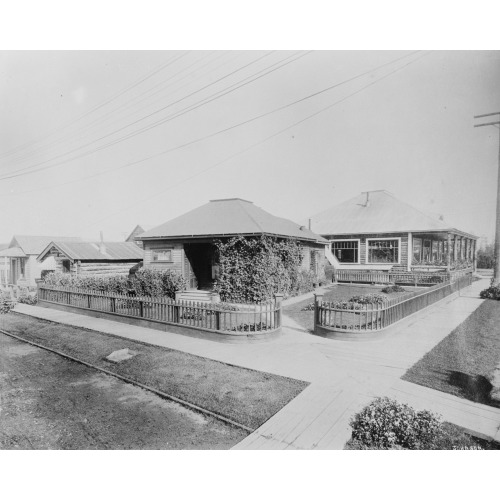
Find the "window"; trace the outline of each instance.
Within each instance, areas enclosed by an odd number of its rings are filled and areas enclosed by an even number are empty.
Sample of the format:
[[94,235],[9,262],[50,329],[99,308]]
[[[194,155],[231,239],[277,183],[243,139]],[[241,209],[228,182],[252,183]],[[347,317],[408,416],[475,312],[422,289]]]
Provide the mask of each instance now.
[[383,239],[367,239],[367,245],[368,263],[399,263],[399,252],[400,240],[399,238]]
[[431,240],[424,240],[423,247],[423,251],[422,258],[424,262],[429,261],[431,257]]
[[413,241],[413,259],[415,263],[419,263],[421,262],[422,250],[422,239],[418,238],[414,238]]
[[331,250],[339,262],[344,263],[359,263],[359,240],[339,240],[331,242]]
[[152,261],[155,262],[172,262],[172,249],[156,249],[152,250]]
[[439,242],[435,240],[433,240],[432,243],[432,259],[433,261],[437,261],[439,257]]
[[310,253],[310,270],[315,274],[319,273],[318,272],[318,252],[315,250],[311,250]]
[[69,273],[71,269],[70,262],[69,260],[63,260],[62,263],[62,272],[65,273]]

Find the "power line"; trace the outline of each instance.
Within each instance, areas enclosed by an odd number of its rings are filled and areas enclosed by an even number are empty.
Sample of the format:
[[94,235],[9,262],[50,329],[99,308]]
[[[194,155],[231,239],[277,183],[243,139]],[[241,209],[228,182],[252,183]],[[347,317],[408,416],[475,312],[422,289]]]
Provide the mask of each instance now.
[[97,105],[91,109],[69,122],[65,123],[58,127],[48,134],[42,139],[31,141],[22,145],[17,146],[11,150],[0,155],[0,160],[10,155],[16,150],[38,143],[53,135],[57,132],[75,124],[85,117],[117,99],[126,93],[139,85],[164,69],[185,56],[188,52],[186,51],[177,57],[173,56],[166,62],[158,66],[150,73],[136,81],[128,87],[124,89],[114,96]]
[[[197,139],[192,140],[182,144],[138,160],[89,176],[65,183],[56,185],[59,187],[89,179],[115,171],[124,168],[130,167],[172,152],[195,144],[229,131],[240,127],[257,120],[288,108],[296,104],[312,98],[366,75],[372,73],[397,62],[405,58],[413,56],[420,51],[416,51],[390,61],[379,66],[337,83],[329,86],[321,90],[287,104],[274,109],[233,125]],[[38,188],[37,189],[14,194],[25,194],[47,188]],[[50,186],[49,189],[57,186]]]
[[[75,152],[95,143],[127,128],[173,105],[178,103],[195,94],[225,79],[259,61],[273,52],[271,51],[224,76],[194,92],[158,110],[151,114],[112,132],[105,135],[96,140],[62,154],[56,156],[51,159],[32,165],[14,171],[10,174],[0,177],[0,180],[8,179],[47,169],[87,155],[103,149],[104,145],[97,149],[78,156],[70,160],[66,160],[57,164],[47,167],[36,169],[35,167],[43,165],[49,162]],[[150,129],[146,127],[146,129],[135,133],[132,135],[136,135]],[[107,147],[115,143],[110,143]]]
[[[177,187],[181,184],[188,181],[225,163],[236,157],[241,155],[261,145],[279,135],[304,122],[329,110],[335,106],[360,93],[372,86],[385,79],[406,67],[416,62],[430,53],[428,52],[419,57],[386,74],[362,87],[356,91],[333,103],[284,128],[236,153],[233,154],[223,160],[216,163],[182,180],[155,194],[142,199],[128,206],[127,209],[161,195]],[[89,227],[96,223],[106,219],[124,211],[126,209],[122,209],[99,219],[85,227]]]

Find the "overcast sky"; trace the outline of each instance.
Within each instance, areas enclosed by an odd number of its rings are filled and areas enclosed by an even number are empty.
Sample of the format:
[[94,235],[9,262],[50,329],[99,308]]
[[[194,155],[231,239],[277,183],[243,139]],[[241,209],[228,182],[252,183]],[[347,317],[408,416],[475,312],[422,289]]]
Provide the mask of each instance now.
[[213,199],[231,197],[245,198],[275,215],[301,222],[310,216],[369,189],[385,189],[418,208],[441,215],[461,229],[493,238],[494,228],[499,130],[495,127],[473,128],[475,114],[500,111],[500,52],[461,51],[247,51],[1,51],[0,62],[0,242],[8,243],[14,234],[74,235],[96,240],[102,230],[107,241],[123,239],[139,223],[155,226]]

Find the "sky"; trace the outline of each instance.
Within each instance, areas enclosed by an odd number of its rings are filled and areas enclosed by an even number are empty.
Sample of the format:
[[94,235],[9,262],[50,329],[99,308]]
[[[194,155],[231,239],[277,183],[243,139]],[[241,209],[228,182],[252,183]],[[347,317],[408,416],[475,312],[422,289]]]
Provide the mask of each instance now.
[[105,241],[123,241],[137,224],[156,226],[214,199],[238,197],[249,200],[271,213],[303,223],[307,218],[367,190],[385,189],[418,208],[441,216],[460,229],[493,239],[498,165],[499,129],[493,126],[474,128],[474,115],[500,111],[500,51],[357,51],[309,50],[115,51],[10,51],[0,51],[0,214],[0,243],[8,243],[14,234],[77,236],[96,241],[103,230]]

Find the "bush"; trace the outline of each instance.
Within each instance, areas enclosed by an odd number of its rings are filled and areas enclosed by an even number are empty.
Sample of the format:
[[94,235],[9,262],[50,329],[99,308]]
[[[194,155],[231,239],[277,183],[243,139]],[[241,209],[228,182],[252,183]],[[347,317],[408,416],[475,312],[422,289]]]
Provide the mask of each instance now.
[[500,283],[494,285],[492,279],[492,282],[489,288],[485,289],[480,292],[480,297],[484,299],[500,300]]
[[422,411],[417,411],[405,404],[401,404],[394,400],[385,397],[377,399],[353,417],[350,423],[352,430],[352,438],[364,445],[387,449],[399,446],[405,449],[431,449],[434,441],[441,433],[442,429],[440,420],[438,416],[426,410]]
[[363,305],[372,304],[382,304],[386,302],[387,298],[381,294],[371,293],[373,294],[360,295],[354,296],[349,299],[349,302],[352,302]]
[[406,291],[402,286],[394,284],[386,287],[381,290],[381,292],[388,294],[397,293],[402,293]]
[[3,297],[3,296],[0,291],[0,314],[5,314],[9,312],[10,310],[14,308],[15,302],[12,301]]
[[37,295],[26,295],[28,296],[19,297],[17,300],[18,303],[30,305],[36,305],[38,301],[38,299]]
[[477,253],[477,268],[482,269],[493,269],[494,265],[494,244],[489,244],[483,249],[479,249]]

